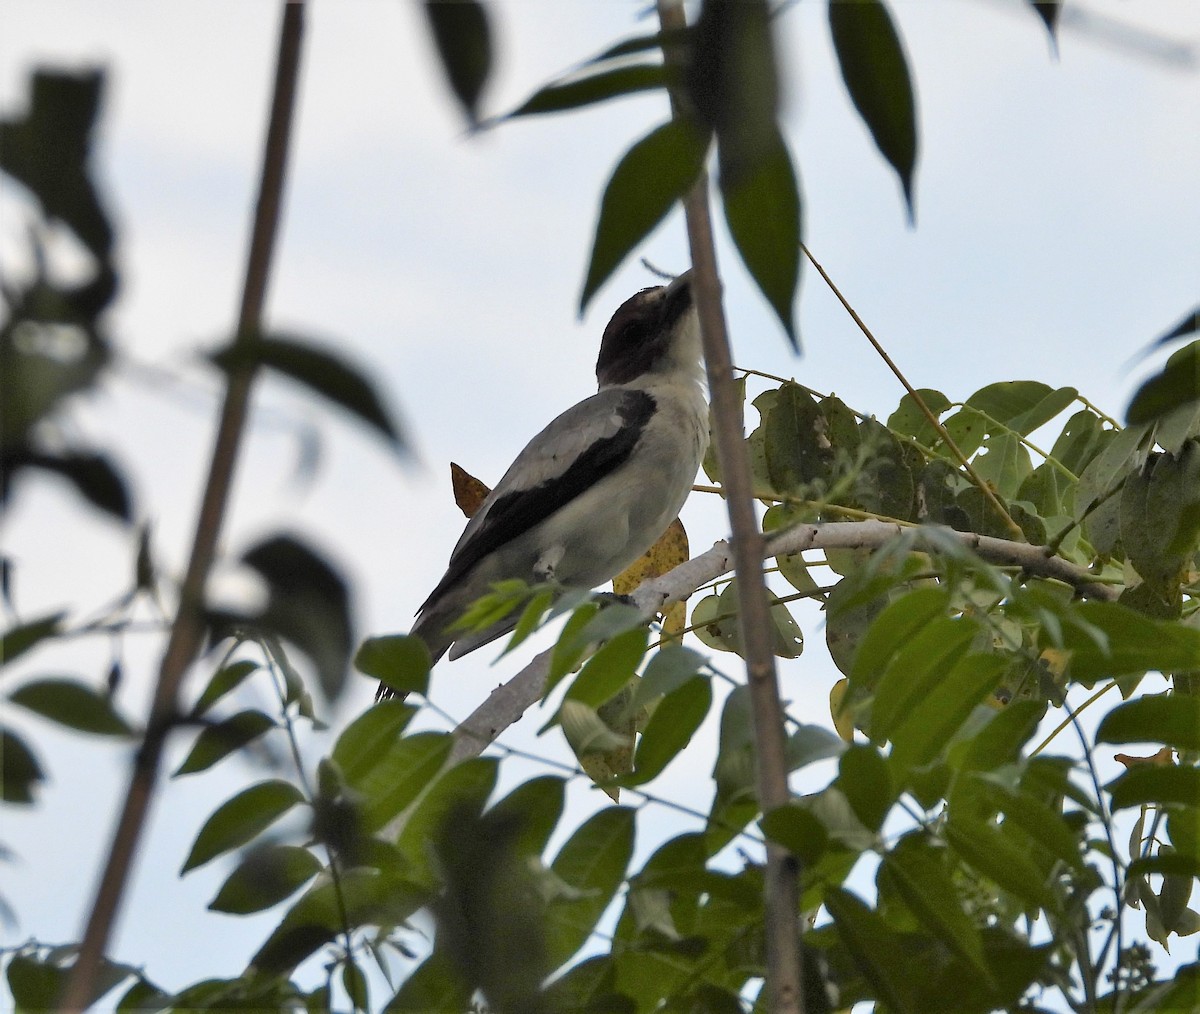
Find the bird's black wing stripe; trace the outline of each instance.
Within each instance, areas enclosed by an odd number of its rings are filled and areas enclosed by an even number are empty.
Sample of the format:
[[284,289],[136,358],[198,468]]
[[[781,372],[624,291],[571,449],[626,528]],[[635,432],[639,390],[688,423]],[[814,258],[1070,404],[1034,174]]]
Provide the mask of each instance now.
[[560,475],[537,486],[503,495],[492,504],[483,525],[455,556],[442,580],[422,606],[422,611],[458,582],[484,557],[536,526],[628,460],[652,415],[656,404],[653,396],[643,391],[628,391],[617,408],[624,423],[616,434],[593,443]]

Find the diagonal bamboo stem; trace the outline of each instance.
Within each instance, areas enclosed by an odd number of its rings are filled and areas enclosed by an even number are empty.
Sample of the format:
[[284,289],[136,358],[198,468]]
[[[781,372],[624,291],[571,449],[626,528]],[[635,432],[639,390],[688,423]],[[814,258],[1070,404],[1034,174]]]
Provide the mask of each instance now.
[[[202,642],[204,589],[224,519],[247,412],[254,371],[252,356],[241,356],[230,371],[191,552],[175,618],[160,667],[146,733],[134,761],[129,785],[80,948],[58,1010],[74,1014],[88,1007],[145,825],[168,733],[174,722],[180,685]],[[303,0],[284,4],[271,110],[238,323],[237,343],[254,342],[260,328],[280,212],[297,85],[304,14]]]

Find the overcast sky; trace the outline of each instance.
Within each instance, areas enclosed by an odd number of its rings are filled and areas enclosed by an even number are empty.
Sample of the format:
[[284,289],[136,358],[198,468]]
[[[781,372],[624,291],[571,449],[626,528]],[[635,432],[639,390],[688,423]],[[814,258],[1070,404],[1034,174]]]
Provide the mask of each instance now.
[[[468,138],[436,65],[416,5],[389,0],[315,1],[309,17],[293,163],[269,307],[270,324],[334,342],[375,377],[406,424],[421,464],[406,467],[366,434],[280,383],[264,382],[223,545],[230,555],[281,526],[309,536],[354,579],[361,633],[402,631],[440,573],[463,524],[449,496],[448,460],[493,483],[525,441],[556,413],[593,390],[596,342],[612,308],[652,280],[634,260],[603,289],[582,321],[575,314],[600,193],[618,156],[668,115],[661,95],[628,99],[579,114],[517,122]],[[1200,76],[1200,7],[1191,0],[1095,0],[1067,5],[1056,59],[1040,22],[1021,0],[901,0],[892,4],[917,82],[920,135],[915,228],[908,227],[899,187],[849,103],[834,65],[821,2],[806,0],[782,16],[780,50],[787,97],[784,119],[804,188],[806,241],[914,384],[961,399],[994,380],[1028,379],[1073,386],[1118,417],[1149,363],[1129,370],[1128,359],[1195,305],[1200,274]],[[278,27],[277,4],[224,0],[165,4],[0,0],[0,111],[20,110],[33,66],[105,66],[110,74],[96,164],[118,230],[123,287],[110,330],[128,363],[72,411],[79,433],[114,452],[133,478],[139,517],[153,520],[156,549],[169,572],[182,567],[211,439],[216,379],[196,366],[196,353],[229,333],[236,309]],[[61,736],[38,720],[5,712],[36,743],[51,780],[35,809],[4,809],[0,840],[17,855],[0,880],[19,921],[0,940],[77,940],[126,777],[127,748]],[[237,971],[271,924],[204,913],[229,864],[175,877],[196,830],[218,802],[263,773],[239,761],[165,787],[116,937],[116,957],[140,962],[167,987]],[[795,357],[722,236],[721,262],[736,362],[836,393],[857,410],[887,417],[903,393],[817,277],[806,275],[798,308],[804,355]],[[26,618],[69,605],[84,617],[123,588],[132,553],[130,533],[83,511],[57,483],[24,483],[3,526],[3,551],[17,559],[16,600]],[[541,83],[619,39],[653,30],[644,3],[517,0],[493,6],[499,65],[484,104],[495,113],[515,106]],[[811,651],[781,668],[785,693],[805,720],[828,723],[827,691],[836,679],[817,613],[801,616]],[[530,652],[492,668],[489,652],[437,668],[433,698],[463,716]],[[36,655],[20,671],[102,677],[110,660],[104,643]],[[0,196],[0,272],[20,271],[21,196],[10,185]],[[123,704],[141,715],[157,646],[130,642]],[[687,265],[681,221],[672,215],[640,252],[669,271]],[[683,514],[696,550],[727,534],[720,506],[694,496]],[[671,768],[655,791],[705,808],[708,789]],[[313,428],[321,435],[318,474],[309,482],[298,468]],[[361,679],[341,707],[340,724],[369,704],[371,688]],[[567,751],[555,737],[529,735],[512,741],[561,759]],[[574,785],[572,829],[595,802],[585,786]],[[656,819],[648,809],[639,855],[652,847]],[[216,589],[236,595],[241,585],[225,568]],[[512,766],[501,777],[508,786],[533,769]],[[170,384],[145,366],[179,375]]]

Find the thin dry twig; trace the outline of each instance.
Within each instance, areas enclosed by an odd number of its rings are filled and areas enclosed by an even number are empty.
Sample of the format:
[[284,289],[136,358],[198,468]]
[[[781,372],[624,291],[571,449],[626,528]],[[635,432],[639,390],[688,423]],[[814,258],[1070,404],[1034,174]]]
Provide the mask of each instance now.
[[935,414],[931,411],[922,396],[910,383],[855,310],[808,248],[802,243],[802,250],[878,354],[904,387],[922,413],[934,428],[972,480],[1004,520],[1006,525],[1019,541],[1025,538],[1022,529],[1013,519],[990,486],[981,478]]

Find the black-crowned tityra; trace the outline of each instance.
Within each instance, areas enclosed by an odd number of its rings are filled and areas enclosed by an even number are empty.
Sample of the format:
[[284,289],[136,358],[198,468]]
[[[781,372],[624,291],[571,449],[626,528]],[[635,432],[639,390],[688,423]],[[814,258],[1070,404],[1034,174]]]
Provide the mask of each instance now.
[[489,592],[493,583],[511,578],[591,589],[619,574],[652,546],[679,512],[694,482],[708,438],[708,411],[702,388],[703,374],[699,328],[688,271],[666,286],[647,288],[623,302],[604,331],[596,367],[599,392],[563,412],[528,443],[468,523],[452,553],[446,573],[419,609],[412,633],[424,639],[435,662],[449,649],[452,660],[506,633],[515,626],[516,616],[478,632],[449,629],[471,604]]

